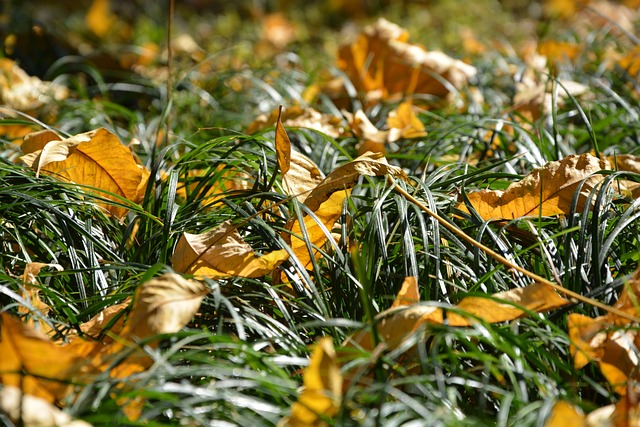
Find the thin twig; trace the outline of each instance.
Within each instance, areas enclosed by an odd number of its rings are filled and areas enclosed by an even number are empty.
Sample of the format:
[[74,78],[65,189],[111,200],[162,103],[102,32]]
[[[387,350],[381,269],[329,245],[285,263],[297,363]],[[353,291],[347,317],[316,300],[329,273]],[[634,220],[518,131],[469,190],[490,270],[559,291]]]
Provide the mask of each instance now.
[[468,243],[486,253],[500,263],[519,272],[524,275],[537,282],[548,286],[560,293],[579,301],[596,307],[626,319],[636,322],[640,322],[638,318],[614,307],[609,306],[596,300],[586,297],[552,282],[513,263],[490,248],[475,240],[453,224],[449,222],[435,212],[431,210],[398,185],[390,175],[388,179],[394,190],[423,211],[435,219],[441,224],[457,236]]

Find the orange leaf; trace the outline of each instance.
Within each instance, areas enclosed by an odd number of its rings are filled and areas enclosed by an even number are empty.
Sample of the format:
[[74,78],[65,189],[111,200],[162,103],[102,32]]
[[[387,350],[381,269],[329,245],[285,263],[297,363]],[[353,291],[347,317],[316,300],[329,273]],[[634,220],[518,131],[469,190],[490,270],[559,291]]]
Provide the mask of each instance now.
[[396,109],[391,111],[387,118],[387,123],[390,128],[388,138],[388,142],[394,142],[400,139],[407,139],[425,137],[427,133],[424,126],[415,114],[411,102],[402,102]]
[[21,388],[23,393],[44,399],[48,402],[57,402],[65,396],[68,390],[71,373],[83,365],[83,360],[78,355],[52,343],[47,336],[22,323],[7,313],[0,313],[0,369],[0,381],[3,385]]
[[283,177],[290,170],[291,157],[291,143],[286,131],[283,126],[281,120],[283,108],[284,107],[280,106],[275,132],[275,147],[277,155],[278,165]]
[[[527,216],[549,216],[565,214],[569,214],[574,195],[579,185],[584,181],[580,191],[577,207],[578,211],[582,210],[588,195],[603,178],[595,173],[606,168],[606,163],[588,154],[570,155],[559,161],[550,162],[543,167],[535,170],[519,182],[513,183],[504,191],[498,190],[484,190],[468,194],[468,199],[480,216],[485,220],[512,219]],[[466,207],[462,203],[459,208],[466,211]]]
[[326,425],[321,418],[330,418],[336,415],[340,407],[340,402],[342,394],[342,385],[343,381],[333,344],[330,338],[326,337],[320,339],[316,344],[308,366],[303,372],[303,382],[304,388],[297,401],[293,404],[290,416],[283,419],[277,426],[284,427],[317,427]]
[[257,255],[249,245],[245,242],[231,222],[227,221],[216,228],[208,232],[201,234],[183,233],[175,249],[172,259],[173,268],[179,272],[204,277],[222,278],[227,277],[261,277],[271,272],[281,263],[289,257],[285,250],[276,250],[261,256]]
[[[365,92],[370,100],[384,99],[416,93],[443,96],[449,93],[449,87],[460,88],[477,72],[474,67],[452,58],[441,52],[435,51],[428,52],[421,46],[407,43],[409,36],[408,32],[402,28],[381,18],[374,25],[368,26],[353,44],[341,46],[338,55],[338,65],[358,90]],[[443,79],[448,84],[442,84]]]
[[555,403],[547,420],[544,427],[563,427],[571,425],[573,427],[587,427],[586,419],[582,411],[577,407],[565,401],[560,400]]
[[[38,172],[43,171],[62,179],[92,187],[106,197],[112,200],[117,200],[111,193],[118,195],[136,203],[142,200],[146,183],[149,177],[149,170],[137,164],[130,149],[122,144],[114,134],[102,128],[97,130],[77,135],[67,139],[50,141],[40,150],[27,153],[22,157],[23,161]],[[106,208],[115,215],[120,217],[126,214],[126,208],[108,204]]]

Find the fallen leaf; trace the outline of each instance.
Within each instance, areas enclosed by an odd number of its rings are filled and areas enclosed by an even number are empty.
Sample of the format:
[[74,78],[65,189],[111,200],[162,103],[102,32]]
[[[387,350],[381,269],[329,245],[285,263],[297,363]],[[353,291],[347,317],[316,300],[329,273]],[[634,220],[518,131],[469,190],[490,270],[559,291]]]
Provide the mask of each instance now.
[[[22,159],[26,164],[36,170],[37,174],[43,171],[58,178],[92,187],[94,191],[101,190],[100,195],[112,200],[117,200],[111,193],[121,196],[135,203],[142,201],[150,172],[145,168],[137,164],[130,149],[121,143],[115,135],[104,128],[73,136],[67,139],[50,141],[41,149],[31,152],[26,152]],[[104,207],[120,218],[126,214],[127,209],[116,205],[109,204]],[[26,148],[32,148],[29,144]]]
[[367,26],[354,43],[341,46],[338,53],[338,67],[343,70],[355,88],[366,94],[370,101],[393,98],[413,94],[429,94],[437,96],[446,96],[452,88],[461,89],[477,72],[474,67],[438,51],[428,51],[420,45],[406,43],[410,37],[406,30],[380,17],[374,25]]
[[[55,269],[58,271],[62,271],[63,267],[58,264],[48,264],[44,263],[30,262],[25,267],[23,275],[23,281],[24,289],[23,296],[33,307],[38,313],[37,320],[40,330],[47,333],[51,331],[50,326],[44,321],[42,317],[47,316],[50,310],[50,307],[40,299],[38,283],[36,277],[44,267],[50,267]],[[17,312],[24,314],[30,314],[30,310],[26,306],[20,305]],[[29,318],[27,324],[34,326],[35,323],[33,318]]]
[[27,113],[32,114],[37,110],[48,105],[54,101],[64,99],[68,97],[68,88],[55,83],[43,81],[36,77],[30,76],[23,70],[12,60],[5,58],[0,58],[0,103],[3,107],[16,110]]
[[328,175],[311,193],[305,201],[305,205],[314,211],[335,192],[353,187],[361,175],[370,176],[379,176],[390,175],[402,179],[407,179],[406,173],[400,168],[389,164],[381,153],[377,153],[367,152],[350,162],[337,168]]
[[275,136],[275,145],[278,163],[282,176],[282,184],[286,194],[295,196],[301,203],[306,199],[310,191],[314,188],[324,179],[324,175],[313,161],[302,154],[291,148],[291,142],[281,121],[282,113],[281,107],[277,120]]
[[558,400],[554,405],[548,418],[545,423],[544,427],[563,427],[571,425],[573,427],[587,427],[586,419],[582,410],[566,401],[562,400]]
[[[570,213],[572,201],[579,185],[583,183],[578,198],[576,211],[581,211],[584,207],[588,194],[602,181],[602,176],[595,173],[606,168],[606,163],[589,154],[567,156],[561,160],[548,163],[542,168],[536,169],[519,182],[513,183],[504,191],[500,190],[484,190],[467,194],[469,201],[478,214],[485,220],[510,219],[519,218],[527,216],[542,216],[565,215]],[[459,209],[469,212],[464,204],[460,204]]]
[[[617,393],[623,396],[627,394],[629,381],[639,381],[638,360],[636,350],[640,344],[640,335],[637,331],[637,325],[633,328],[629,328],[631,321],[612,313],[595,318],[573,313],[568,316],[567,322],[570,339],[570,352],[576,368],[580,369],[593,360],[599,365],[601,372]],[[628,314],[636,316],[640,313],[640,269],[638,269],[625,285],[618,300],[613,307]]]
[[278,165],[283,178],[290,169],[291,157],[291,143],[286,131],[283,126],[281,120],[283,107],[280,107],[275,132],[275,146],[278,164]]
[[259,115],[247,128],[246,133],[251,134],[276,124],[279,116],[283,125],[292,128],[302,128],[311,129],[320,132],[333,138],[337,138],[345,136],[346,132],[342,122],[341,118],[330,114],[324,114],[310,107],[303,107],[295,105],[284,110],[281,116],[279,108],[274,110],[268,115]]
[[[319,219],[319,223],[312,217],[307,215],[303,218],[303,223],[308,235],[308,239],[304,238],[300,221],[294,220],[288,227],[290,232],[284,234],[284,238],[290,242],[291,248],[302,265],[309,269],[312,263],[311,257],[319,258],[320,254],[316,248],[321,248],[329,237],[323,229],[330,231],[342,212],[343,201],[350,195],[350,190],[357,182],[360,176],[383,176],[388,174],[399,178],[406,179],[406,174],[402,169],[388,164],[382,153],[374,153],[368,152],[346,164],[335,169],[319,184],[315,187],[303,202],[315,215]],[[307,242],[311,243],[313,249],[311,254],[308,249]]]
[[52,343],[46,335],[21,322],[7,312],[0,313],[0,355],[0,382],[5,386],[11,386],[20,388],[24,394],[31,395],[45,400],[52,403],[61,401],[69,390],[72,373],[80,369],[84,364],[84,360],[78,355]]
[[59,426],[72,427],[91,427],[91,424],[80,420],[74,420],[71,416],[45,400],[28,394],[24,394],[19,388],[11,386],[4,386],[0,391],[0,412],[7,415],[12,422],[23,427],[55,427]]
[[412,103],[408,102],[402,102],[396,109],[391,111],[387,118],[387,124],[389,127],[388,142],[394,142],[400,139],[408,139],[425,137],[427,133],[424,126],[414,112]]
[[[559,308],[570,302],[560,296],[551,288],[541,283],[534,283],[523,288],[518,288],[484,297],[470,296],[464,298],[456,305],[446,312],[446,322],[451,326],[470,326],[477,322],[476,318],[491,323],[510,321],[526,315],[528,311],[543,312]],[[402,288],[391,307],[376,316],[375,325],[379,339],[386,344],[388,348],[395,348],[425,323],[443,324],[445,320],[444,309],[439,307],[424,305],[414,299],[419,295],[417,281],[413,277],[408,277],[403,284]],[[370,351],[374,350],[375,344],[371,331],[367,329],[357,332],[346,340],[344,344],[348,346],[355,346]],[[416,302],[410,304],[411,299]]]
[[357,146],[358,153],[361,155],[367,152],[382,153],[386,153],[386,145],[389,132],[387,131],[378,130],[361,109],[352,114],[346,111],[342,111],[342,113],[347,119],[353,134],[358,138],[359,142]]
[[172,257],[172,264],[175,271],[201,277],[221,278],[228,277],[260,277],[270,273],[281,263],[289,257],[285,250],[276,250],[261,256],[257,255],[253,250],[244,240],[230,221],[226,221],[211,231],[201,234],[184,233],[179,240]]
[[109,0],[93,0],[85,18],[85,22],[88,28],[98,37],[102,38],[109,34],[117,24],[117,18],[111,11]]
[[333,344],[330,338],[326,337],[320,339],[316,344],[308,366],[303,372],[303,389],[297,400],[292,407],[290,416],[281,420],[277,425],[283,427],[318,427],[327,425],[322,418],[330,418],[336,415],[339,409],[342,395],[342,385],[343,381]]

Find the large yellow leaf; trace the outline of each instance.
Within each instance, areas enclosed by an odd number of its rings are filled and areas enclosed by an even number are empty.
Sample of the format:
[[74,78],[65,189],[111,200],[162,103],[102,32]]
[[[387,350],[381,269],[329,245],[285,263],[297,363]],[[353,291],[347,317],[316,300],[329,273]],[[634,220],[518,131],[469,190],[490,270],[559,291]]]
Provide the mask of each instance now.
[[[527,311],[542,312],[558,308],[570,303],[545,284],[535,283],[523,288],[518,288],[484,297],[469,296],[464,298],[451,310],[447,310],[446,317],[447,323],[452,326],[470,326],[476,322],[475,318],[492,323],[508,321],[516,319],[526,315]],[[445,315],[443,308],[418,304],[418,284],[415,278],[407,277],[391,308],[380,313],[376,317],[376,328],[379,339],[391,348],[395,347],[426,323],[444,324]],[[351,336],[344,343],[348,345],[355,345],[369,351],[374,349],[374,338],[369,330],[362,330]]]
[[[25,163],[39,173],[43,171],[62,179],[92,187],[102,196],[112,200],[117,200],[106,192],[113,193],[136,203],[141,201],[149,174],[147,169],[137,164],[130,149],[122,144],[116,136],[104,128],[76,135],[64,140],[53,140],[49,142],[40,150],[24,154],[22,158]],[[123,216],[127,210],[117,206],[109,204],[106,208],[116,216]]]
[[303,389],[296,402],[292,407],[291,415],[283,419],[278,425],[282,427],[318,427],[327,425],[323,418],[330,418],[336,415],[339,409],[342,392],[342,385],[343,381],[333,344],[330,338],[326,337],[320,339],[316,344],[308,366],[303,372]]
[[227,221],[210,231],[202,234],[184,233],[179,240],[172,257],[172,265],[175,270],[182,273],[191,274],[195,276],[220,278],[229,277],[261,277],[271,272],[281,263],[289,257],[285,250],[276,250],[261,256],[257,255],[253,250],[243,239],[231,222]]
[[476,74],[476,68],[437,51],[428,51],[420,45],[407,43],[409,36],[408,32],[402,28],[381,18],[374,24],[366,27],[355,42],[341,47],[338,54],[338,67],[342,69],[357,89],[366,93],[369,100],[385,99],[415,93],[443,96],[448,93],[451,87],[460,88],[472,77]]
[[[527,216],[549,216],[565,214],[569,213],[574,195],[580,184],[584,181],[578,197],[577,211],[582,210],[588,195],[598,184],[602,179],[602,175],[594,174],[606,168],[606,163],[589,154],[571,155],[559,161],[550,162],[543,167],[533,171],[522,180],[512,184],[504,191],[498,190],[484,190],[468,194],[469,201],[481,217],[486,220],[511,219]],[[460,208],[466,210],[465,206],[461,203]]]

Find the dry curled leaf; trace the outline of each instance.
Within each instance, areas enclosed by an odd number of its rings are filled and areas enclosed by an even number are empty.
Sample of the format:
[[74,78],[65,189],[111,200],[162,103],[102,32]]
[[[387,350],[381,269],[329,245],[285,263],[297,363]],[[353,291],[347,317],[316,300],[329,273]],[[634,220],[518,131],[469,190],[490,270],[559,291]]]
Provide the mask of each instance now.
[[310,191],[314,188],[324,179],[324,175],[313,161],[297,151],[292,149],[290,140],[283,125],[281,120],[282,110],[280,110],[276,126],[275,145],[278,163],[282,176],[282,184],[286,194],[294,196],[301,202],[306,199]]
[[[485,220],[511,219],[529,216],[548,216],[570,214],[573,197],[581,184],[581,188],[578,196],[577,211],[581,211],[584,207],[588,194],[602,181],[602,176],[596,173],[607,167],[606,163],[588,154],[570,155],[559,161],[550,162],[543,167],[533,171],[519,182],[513,183],[504,191],[500,190],[484,190],[467,194],[469,201],[478,214]],[[467,211],[466,205],[461,204],[460,209]]]
[[68,92],[67,88],[55,83],[43,81],[36,77],[30,76],[23,70],[12,60],[5,58],[0,58],[0,104],[7,108],[29,113],[41,108],[54,101],[64,99],[68,96]]
[[330,418],[336,415],[340,407],[343,381],[333,344],[330,338],[326,337],[320,339],[316,344],[308,366],[303,372],[303,389],[296,402],[292,406],[291,415],[281,420],[278,427],[318,427],[327,425],[322,418]]
[[[111,193],[125,198],[135,203],[142,201],[150,172],[145,168],[137,164],[130,149],[121,143],[117,136],[104,128],[80,134],[61,140],[52,140],[46,143],[43,148],[32,152],[26,152],[22,159],[26,164],[34,169],[38,174],[42,171],[61,179],[92,187],[92,190],[102,196],[112,200],[117,200]],[[126,215],[127,209],[113,204],[107,204],[106,208],[115,215],[119,217]],[[30,143],[25,149],[38,148]]]
[[[317,258],[321,255],[316,248],[321,248],[327,240],[331,238],[330,231],[342,212],[343,202],[349,195],[351,189],[362,175],[369,176],[383,176],[387,174],[404,179],[406,175],[402,169],[388,164],[386,160],[382,154],[368,152],[346,164],[335,169],[319,184],[315,187],[304,201],[305,205],[314,213],[318,221],[307,215],[302,222],[295,220],[289,226],[290,232],[283,235],[286,240],[290,239],[290,246],[300,262],[305,268],[310,269],[312,255],[308,249],[307,243],[311,243],[313,256]],[[302,225],[306,230],[308,238],[303,238]]]
[[281,263],[289,257],[285,250],[276,250],[263,255],[257,255],[253,250],[244,240],[235,227],[230,222],[226,221],[211,231],[201,234],[184,233],[179,240],[172,257],[172,264],[174,269],[179,272],[196,276],[217,278],[232,277],[260,277],[270,273]]
[[409,35],[406,30],[380,17],[375,24],[366,27],[355,42],[341,47],[338,54],[338,65],[358,90],[364,92],[370,100],[385,99],[412,94],[429,94],[437,96],[447,95],[452,88],[459,89],[472,77],[476,74],[476,68],[438,51],[428,51],[420,45],[408,43]]

